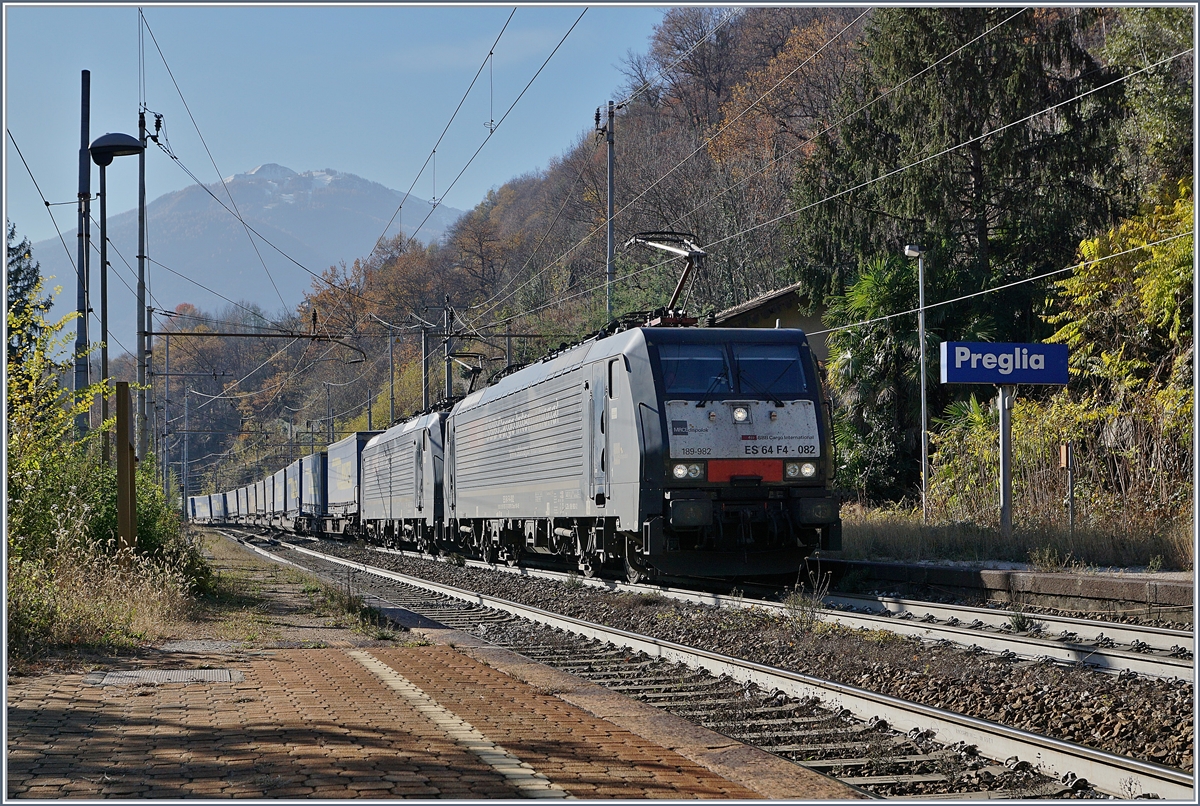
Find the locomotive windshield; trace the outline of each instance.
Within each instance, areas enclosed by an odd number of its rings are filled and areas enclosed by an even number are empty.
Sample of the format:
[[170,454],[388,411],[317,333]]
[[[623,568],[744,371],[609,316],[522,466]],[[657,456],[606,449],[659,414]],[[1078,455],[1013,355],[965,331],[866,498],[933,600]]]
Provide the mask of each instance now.
[[731,392],[730,373],[727,356],[720,345],[684,344],[660,344],[659,355],[667,394],[719,394]]
[[789,395],[806,393],[807,389],[798,346],[793,344],[735,344],[733,346],[737,370],[738,386],[741,394],[768,395]]
[[799,344],[734,343],[730,345],[687,343],[659,343],[658,354],[666,395],[671,396],[687,395],[718,396],[735,394],[748,397],[765,398],[808,394],[808,382],[803,367]]

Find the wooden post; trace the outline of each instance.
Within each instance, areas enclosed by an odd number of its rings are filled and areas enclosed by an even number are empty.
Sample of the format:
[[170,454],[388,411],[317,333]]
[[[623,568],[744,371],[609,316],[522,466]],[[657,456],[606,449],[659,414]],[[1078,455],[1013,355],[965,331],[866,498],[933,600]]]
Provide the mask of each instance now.
[[[136,505],[135,471],[137,460],[133,429],[132,406],[128,382],[118,381],[116,385],[116,440],[118,527],[119,547],[122,552],[131,551],[136,545],[137,520]],[[123,558],[128,560],[128,553]]]

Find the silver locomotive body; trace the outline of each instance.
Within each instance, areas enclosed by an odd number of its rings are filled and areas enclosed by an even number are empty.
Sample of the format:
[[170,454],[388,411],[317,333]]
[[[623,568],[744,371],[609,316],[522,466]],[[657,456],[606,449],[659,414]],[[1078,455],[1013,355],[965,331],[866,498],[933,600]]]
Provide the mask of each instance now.
[[803,332],[791,330],[675,329],[638,328],[586,343],[516,373],[458,402],[447,421],[446,538],[482,556],[516,562],[522,554],[549,554],[572,559],[587,575],[609,561],[622,561],[630,578],[658,575],[731,576],[770,574],[794,570],[818,544],[833,548],[841,537],[837,506],[830,492],[830,427],[815,369]]
[[444,424],[447,412],[432,412],[409,419],[372,438],[362,450],[362,517],[367,537],[385,545],[412,545],[422,550],[433,550],[443,530],[443,500],[442,489]]
[[[535,556],[573,564],[588,576],[606,564],[623,567],[628,577],[681,576],[737,577],[796,572],[805,556],[818,547],[839,548],[841,525],[831,486],[833,470],[830,414],[804,332],[784,329],[635,328],[580,344],[517,371],[457,402],[449,411],[426,412],[381,432],[357,432],[298,464],[246,489],[245,520],[282,526],[302,532],[363,537],[384,544],[461,553],[514,564]],[[195,502],[193,516],[211,518],[211,502]]]

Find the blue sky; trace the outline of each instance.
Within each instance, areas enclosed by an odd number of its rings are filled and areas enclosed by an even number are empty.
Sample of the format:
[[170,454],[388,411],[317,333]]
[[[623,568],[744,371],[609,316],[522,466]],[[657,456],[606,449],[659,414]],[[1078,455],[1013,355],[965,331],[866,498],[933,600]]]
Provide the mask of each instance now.
[[[298,171],[331,168],[407,191],[514,7],[510,6],[172,6],[146,5],[143,12],[187,104],[186,110],[149,33],[144,36],[145,104],[163,115],[171,145],[181,162],[207,183],[218,175],[193,125],[188,109],[223,177],[272,161]],[[618,67],[628,50],[644,52],[662,6],[592,6],[451,193],[444,190],[486,136],[489,117],[500,118],[580,14],[585,6],[520,6],[441,146],[436,157],[436,191],[448,206],[469,210],[493,186],[545,166],[591,128],[595,108],[612,98],[625,81]],[[56,236],[53,224],[13,145],[14,137],[47,201],[72,203],[77,192],[81,69],[91,70],[91,140],[108,131],[136,134],[139,97],[139,26],[136,6],[4,5],[4,113],[7,130],[5,157],[5,213],[32,242]],[[136,206],[136,159],[120,157],[108,170],[110,216]],[[152,147],[147,157],[147,193],[149,200],[193,181],[162,152]],[[74,231],[75,207],[70,204],[52,207],[64,236]],[[413,191],[427,200],[435,190],[428,168]],[[95,167],[91,190],[99,189]]]

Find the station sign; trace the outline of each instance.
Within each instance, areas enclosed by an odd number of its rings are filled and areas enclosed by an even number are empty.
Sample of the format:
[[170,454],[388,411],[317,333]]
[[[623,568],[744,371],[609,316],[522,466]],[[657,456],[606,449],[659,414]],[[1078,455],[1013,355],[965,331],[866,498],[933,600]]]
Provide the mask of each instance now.
[[991,384],[999,386],[1021,384],[1048,385],[1067,385],[1069,381],[1068,362],[1068,346],[1059,344],[980,343],[976,342],[941,342],[941,382],[949,384]]

